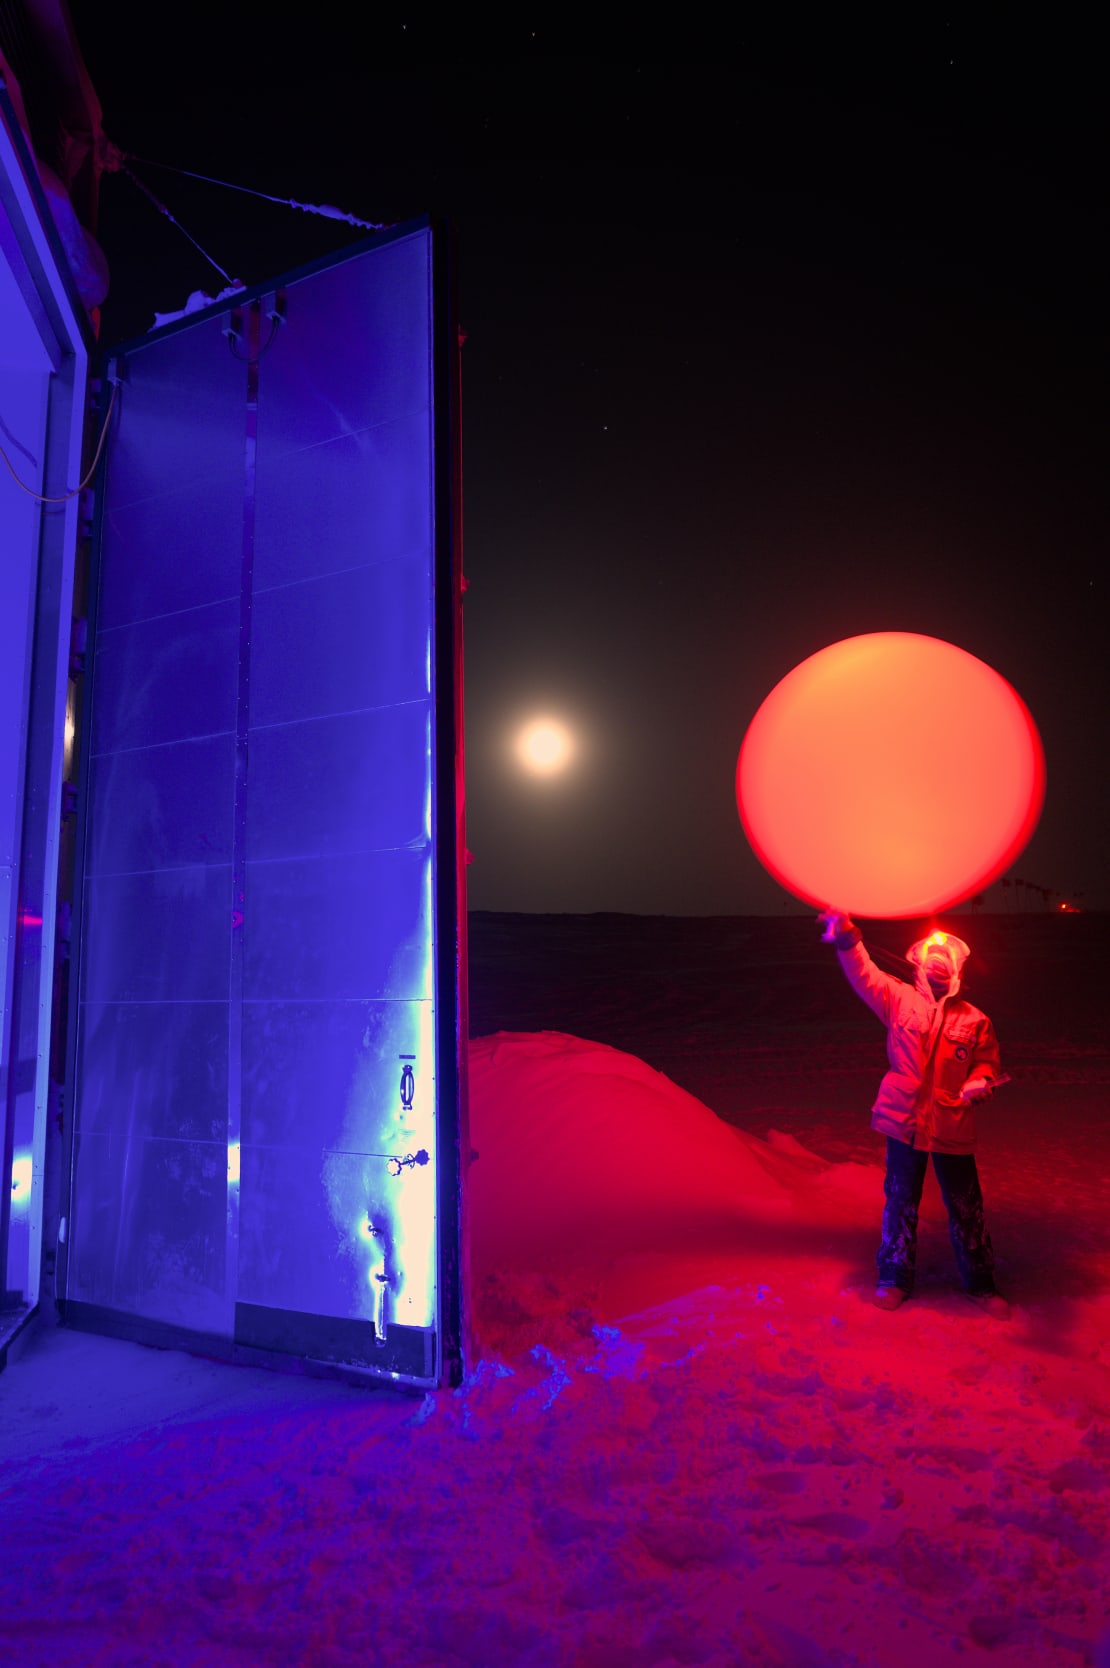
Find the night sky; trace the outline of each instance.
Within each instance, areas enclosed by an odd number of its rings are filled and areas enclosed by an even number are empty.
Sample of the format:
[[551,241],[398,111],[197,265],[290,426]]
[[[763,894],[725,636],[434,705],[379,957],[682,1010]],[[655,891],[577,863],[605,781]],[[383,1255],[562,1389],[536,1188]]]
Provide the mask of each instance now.
[[[1095,37],[1062,39],[940,18],[862,35],[759,32],[603,39],[538,16],[490,34],[359,12],[359,39],[293,14],[221,5],[212,24],[184,11],[172,49],[150,38],[148,7],[73,2],[73,15],[111,140],[130,153],[381,222],[444,214],[458,226],[463,352],[470,903],[480,909],[694,914],[773,913],[795,907],[749,853],[736,814],[732,782],[741,736],[765,694],[798,661],[840,637],[881,629],[943,636],[987,661],[1015,684],[1040,725],[1049,773],[1044,817],[1014,873],[1086,908],[1110,908],[1105,427],[1104,107]],[[251,285],[341,248],[359,232],[134,163],[135,170],[229,273]],[[220,279],[123,176],[103,180],[100,232],[114,275],[101,336],[122,340]],[[528,718],[557,716],[578,743],[567,769],[541,778],[522,769],[513,744]],[[976,747],[969,732],[952,736],[954,759]]]

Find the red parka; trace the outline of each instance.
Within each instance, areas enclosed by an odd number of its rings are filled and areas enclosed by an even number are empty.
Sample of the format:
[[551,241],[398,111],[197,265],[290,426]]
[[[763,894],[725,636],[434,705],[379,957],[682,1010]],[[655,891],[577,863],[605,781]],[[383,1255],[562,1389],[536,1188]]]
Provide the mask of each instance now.
[[913,986],[877,968],[863,944],[857,927],[835,939],[840,964],[853,988],[887,1026],[888,1067],[872,1110],[871,1127],[926,1152],[971,1153],[975,1147],[975,1108],[959,1099],[965,1082],[972,1077],[999,1078],[1001,1071],[999,1048],[991,1022],[985,1014],[957,994],[936,1002]]

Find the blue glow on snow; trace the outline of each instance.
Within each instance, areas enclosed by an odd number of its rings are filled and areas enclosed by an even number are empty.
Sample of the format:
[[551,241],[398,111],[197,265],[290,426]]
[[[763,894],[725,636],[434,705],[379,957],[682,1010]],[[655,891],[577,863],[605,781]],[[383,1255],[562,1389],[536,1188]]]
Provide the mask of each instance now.
[[25,1211],[28,1207],[30,1199],[33,1169],[31,1152],[27,1151],[15,1154],[13,1158],[11,1187],[12,1191],[12,1211]]

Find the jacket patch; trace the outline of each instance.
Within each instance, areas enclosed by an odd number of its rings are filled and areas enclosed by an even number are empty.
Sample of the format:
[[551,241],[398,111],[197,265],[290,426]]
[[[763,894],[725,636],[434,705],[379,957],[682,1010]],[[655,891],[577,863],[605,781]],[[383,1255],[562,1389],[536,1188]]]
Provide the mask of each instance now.
[[956,1045],[954,1049],[955,1058],[962,1063],[968,1060],[970,1051],[968,1047],[962,1043]]

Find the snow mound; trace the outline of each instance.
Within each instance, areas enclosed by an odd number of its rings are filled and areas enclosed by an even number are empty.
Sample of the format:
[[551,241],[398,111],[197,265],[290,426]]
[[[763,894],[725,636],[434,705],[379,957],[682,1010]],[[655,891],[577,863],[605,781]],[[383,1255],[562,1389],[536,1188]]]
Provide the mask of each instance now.
[[789,1215],[794,1171],[808,1173],[813,1155],[785,1155],[722,1122],[708,1107],[641,1060],[616,1049],[559,1032],[536,1033],[501,1033],[472,1041],[469,1056],[469,1092],[472,1147],[478,1155],[469,1172],[473,1260],[477,1271],[499,1265],[506,1256],[549,1255],[580,1262],[613,1250],[664,1249],[680,1240],[688,1248],[690,1232],[710,1239],[740,1228],[745,1220]]

